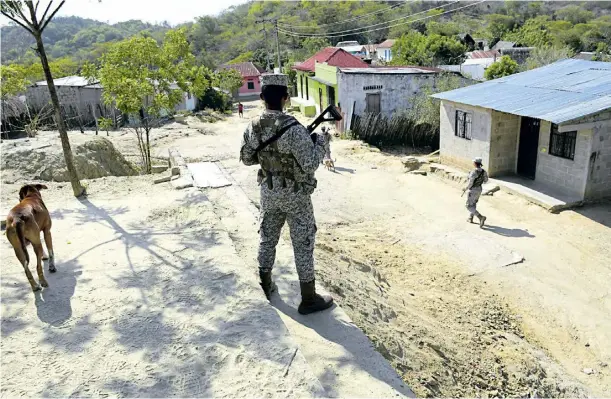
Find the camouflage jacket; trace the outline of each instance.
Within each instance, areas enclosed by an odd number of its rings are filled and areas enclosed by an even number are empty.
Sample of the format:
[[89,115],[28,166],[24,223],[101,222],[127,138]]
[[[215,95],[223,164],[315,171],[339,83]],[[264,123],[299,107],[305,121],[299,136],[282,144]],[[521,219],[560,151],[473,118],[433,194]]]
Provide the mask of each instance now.
[[[256,154],[256,149],[261,143],[270,138],[280,129],[296,121],[293,117],[285,115],[279,111],[265,110],[258,121],[251,122],[245,131],[240,153],[240,160],[247,166],[261,164],[260,180],[267,180],[261,176],[271,171],[269,165],[265,165],[265,159],[274,159],[281,163],[283,172],[277,174],[272,169],[270,185],[267,181],[260,181],[261,185],[269,191],[281,195],[289,191],[310,195],[313,192],[317,184],[314,174],[323,159],[324,153],[324,141],[321,136],[317,136],[317,140],[314,144],[309,133],[303,125],[299,124],[290,127],[279,139],[262,150],[260,154]],[[282,117],[280,125],[274,126],[274,122]],[[261,128],[254,128],[258,124]]]

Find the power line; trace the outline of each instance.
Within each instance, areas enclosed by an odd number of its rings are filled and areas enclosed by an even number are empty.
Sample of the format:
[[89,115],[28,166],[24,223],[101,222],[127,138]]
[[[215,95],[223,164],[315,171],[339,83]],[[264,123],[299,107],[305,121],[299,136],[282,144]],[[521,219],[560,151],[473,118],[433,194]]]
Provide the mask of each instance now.
[[[354,28],[342,31],[330,32],[326,34],[314,33],[301,33],[289,32],[299,36],[308,37],[323,37],[344,36],[352,34],[365,33],[363,32],[352,32],[355,31],[364,30],[375,27],[406,19],[414,16],[426,13],[431,11],[449,6],[460,2],[460,0],[456,0],[451,3],[439,6],[412,14],[407,15],[396,19],[375,24],[364,27],[358,28]],[[283,31],[287,31],[284,28]],[[386,27],[380,28],[385,29]]]
[[[366,14],[360,15],[350,19],[331,23],[313,26],[305,26],[307,25],[296,26],[284,23],[279,20],[279,24],[287,28],[294,29],[300,29],[304,28],[308,29],[317,28],[341,24],[361,19],[367,16],[385,12],[403,5],[404,4],[395,4],[387,8],[371,12]],[[404,2],[407,3],[407,1]],[[413,1],[415,0],[410,0]]]
[[[410,24],[416,22],[428,19],[447,14],[480,4],[488,0],[480,0],[480,1],[450,10],[443,12],[440,14],[428,16],[395,24],[374,29],[367,29],[369,27],[357,28],[365,30],[358,32],[347,33],[337,32],[333,32],[329,34],[303,34],[287,31],[283,29],[279,29],[279,31],[286,35],[300,37],[338,37],[373,32],[398,26],[406,24]],[[415,14],[405,17],[398,19],[404,19],[412,16],[417,14]],[[381,24],[373,25],[371,27],[376,26]],[[394,21],[389,21],[385,23],[393,22]]]

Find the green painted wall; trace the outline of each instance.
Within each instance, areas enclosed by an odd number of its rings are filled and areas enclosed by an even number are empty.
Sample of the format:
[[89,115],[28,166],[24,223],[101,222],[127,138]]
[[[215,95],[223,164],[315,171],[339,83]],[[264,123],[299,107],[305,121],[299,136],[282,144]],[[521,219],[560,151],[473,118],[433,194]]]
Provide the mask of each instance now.
[[337,84],[337,67],[325,64],[317,63],[315,66],[315,76],[324,80],[336,86]]

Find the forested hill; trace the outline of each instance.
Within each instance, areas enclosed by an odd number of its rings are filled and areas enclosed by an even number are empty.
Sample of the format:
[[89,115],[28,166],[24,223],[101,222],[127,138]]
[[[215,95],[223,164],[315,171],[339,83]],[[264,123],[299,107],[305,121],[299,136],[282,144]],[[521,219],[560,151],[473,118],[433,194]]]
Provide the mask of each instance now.
[[[271,60],[275,61],[272,23],[257,23],[257,20],[278,18],[280,29],[280,45],[283,62],[302,60],[324,46],[333,45],[342,40],[357,40],[361,43],[376,43],[388,38],[397,38],[413,30],[427,36],[434,35],[455,39],[458,33],[469,33],[473,36],[494,40],[502,39],[516,41],[525,46],[559,46],[576,51],[607,51],[611,41],[611,2],[508,2],[488,1],[477,5],[473,2],[359,1],[267,1],[247,3],[230,8],[216,17],[204,16],[182,26],[188,28],[193,51],[201,63],[213,67],[225,62],[252,61],[265,65],[268,50],[272,52]],[[113,42],[138,34],[146,34],[160,40],[170,26],[154,25],[135,20],[110,25],[102,22],[75,17],[57,17],[46,29],[44,39],[50,58],[70,58],[78,63],[87,59],[94,60]],[[36,60],[31,37],[19,26],[2,27],[2,63],[31,63]],[[266,44],[264,28],[269,39]],[[474,5],[457,10],[469,4]]]
[[[78,61],[94,58],[103,52],[108,43],[124,39],[140,33],[149,34],[156,38],[161,39],[170,26],[155,25],[136,20],[122,22],[112,25],[94,20],[77,17],[56,17],[47,27],[43,36],[48,56],[54,59],[70,57]],[[1,57],[2,63],[9,63],[14,62],[27,63],[34,60],[36,56],[33,50],[34,40],[31,35],[19,26],[3,26],[1,30]]]

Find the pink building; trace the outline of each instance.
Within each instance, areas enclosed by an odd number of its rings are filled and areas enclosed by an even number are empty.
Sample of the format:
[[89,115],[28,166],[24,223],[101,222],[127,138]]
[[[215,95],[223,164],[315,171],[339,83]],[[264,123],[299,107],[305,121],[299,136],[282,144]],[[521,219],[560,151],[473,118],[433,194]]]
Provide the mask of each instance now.
[[235,69],[240,73],[243,79],[243,85],[238,90],[238,97],[257,97],[261,92],[259,76],[266,71],[262,68],[251,62],[245,62],[241,63],[220,66],[219,69]]

